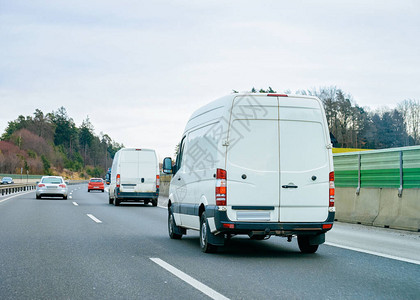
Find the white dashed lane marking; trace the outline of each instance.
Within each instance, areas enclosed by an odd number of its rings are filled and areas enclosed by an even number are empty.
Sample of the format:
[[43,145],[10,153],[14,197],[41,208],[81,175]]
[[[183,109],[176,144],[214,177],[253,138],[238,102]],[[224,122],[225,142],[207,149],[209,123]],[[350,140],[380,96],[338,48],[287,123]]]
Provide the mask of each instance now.
[[95,222],[98,223],[102,223],[102,221],[98,219],[94,216],[92,214],[88,214],[86,215],[90,218]]
[[151,260],[160,266],[190,285],[206,295],[213,299],[221,300],[224,299],[222,300],[230,299],[217,292],[206,285],[193,278],[187,274],[183,272],[169,264],[159,258],[150,258],[150,261]]

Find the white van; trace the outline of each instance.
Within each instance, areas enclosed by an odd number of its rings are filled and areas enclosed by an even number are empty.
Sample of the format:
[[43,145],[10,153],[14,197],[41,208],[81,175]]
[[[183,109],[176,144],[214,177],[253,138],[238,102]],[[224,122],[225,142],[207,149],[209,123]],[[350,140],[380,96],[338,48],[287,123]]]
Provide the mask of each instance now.
[[120,205],[121,202],[131,201],[139,202],[141,201],[147,204],[152,201],[153,206],[157,206],[159,193],[159,167],[155,151],[150,149],[123,148],[116,153],[114,158],[111,170],[111,180],[109,188],[109,204]]
[[273,235],[287,237],[289,242],[296,235],[300,251],[313,254],[325,240],[325,233],[332,228],[335,213],[334,200],[334,179],[331,141],[323,107],[321,101],[315,97],[277,94],[232,94],[212,102],[193,113],[186,126],[175,163],[172,167],[171,157],[163,160],[163,172],[174,174],[170,184],[168,208],[168,227],[170,238],[180,239],[187,229],[200,230],[200,246],[204,252],[211,252],[224,244],[225,239],[237,234],[245,234],[254,239],[266,239]]

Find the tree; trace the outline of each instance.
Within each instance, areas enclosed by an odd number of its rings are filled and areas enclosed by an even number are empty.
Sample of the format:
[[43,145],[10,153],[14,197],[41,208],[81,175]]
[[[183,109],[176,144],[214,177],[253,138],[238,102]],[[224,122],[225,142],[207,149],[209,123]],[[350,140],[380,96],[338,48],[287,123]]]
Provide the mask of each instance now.
[[54,141],[54,145],[63,145],[70,155],[72,155],[73,149],[77,149],[77,145],[75,145],[75,141],[77,141],[78,132],[75,124],[72,118],[68,117],[66,109],[64,107],[60,107],[57,112],[54,112],[48,115],[48,117],[55,126]]
[[87,149],[89,147],[90,147],[94,138],[93,133],[93,126],[90,121],[89,117],[87,115],[87,118],[83,121],[81,126],[79,129],[79,140],[80,144],[83,148],[84,158],[84,162],[86,165]]
[[397,109],[400,113],[403,119],[407,132],[406,140],[404,145],[409,145],[420,144],[420,101],[412,99],[407,99],[398,104]]

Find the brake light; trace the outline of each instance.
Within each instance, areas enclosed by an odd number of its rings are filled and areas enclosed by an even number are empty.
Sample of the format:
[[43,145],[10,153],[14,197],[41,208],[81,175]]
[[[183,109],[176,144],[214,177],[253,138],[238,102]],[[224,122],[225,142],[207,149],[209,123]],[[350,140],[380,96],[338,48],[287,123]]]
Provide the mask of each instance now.
[[288,97],[288,95],[286,94],[276,94],[270,93],[272,94],[267,94],[267,96],[284,97]]
[[64,184],[60,184],[59,187],[64,188],[66,188],[66,185]]
[[40,187],[45,187],[45,184],[38,184],[38,187],[42,188]]
[[323,224],[322,227],[322,229],[331,229],[332,228],[332,224]]
[[116,179],[116,187],[118,187],[119,189],[120,185],[120,174],[117,174]]
[[156,189],[159,189],[160,183],[160,176],[158,175],[156,175]]
[[230,223],[224,223],[223,225],[223,229],[224,228],[234,229],[235,227],[235,225]]
[[329,175],[329,207],[334,207],[335,197],[335,191],[334,176],[334,172],[330,172]]
[[227,186],[226,182],[227,176],[226,170],[221,169],[217,169],[216,174],[216,186],[215,191],[216,201],[216,205],[221,206],[226,206],[227,200]]

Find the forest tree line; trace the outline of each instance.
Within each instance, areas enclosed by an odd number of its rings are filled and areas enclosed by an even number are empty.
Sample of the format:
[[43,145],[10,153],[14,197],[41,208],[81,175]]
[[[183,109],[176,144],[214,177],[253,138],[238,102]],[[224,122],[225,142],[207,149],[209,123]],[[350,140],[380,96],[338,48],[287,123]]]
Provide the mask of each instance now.
[[21,167],[24,174],[47,174],[60,173],[65,169],[71,172],[76,172],[84,176],[103,177],[107,169],[111,166],[114,154],[124,146],[114,141],[106,134],[95,135],[93,126],[88,117],[82,122],[81,126],[77,127],[73,119],[69,117],[65,108],[61,107],[56,111],[45,114],[37,108],[32,116],[26,116],[20,115],[16,120],[8,122],[8,125],[0,140],[0,173],[20,173]]

